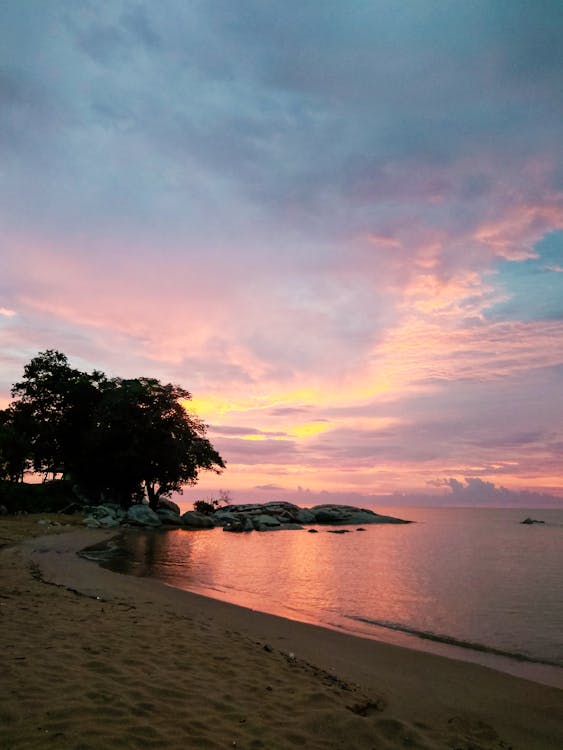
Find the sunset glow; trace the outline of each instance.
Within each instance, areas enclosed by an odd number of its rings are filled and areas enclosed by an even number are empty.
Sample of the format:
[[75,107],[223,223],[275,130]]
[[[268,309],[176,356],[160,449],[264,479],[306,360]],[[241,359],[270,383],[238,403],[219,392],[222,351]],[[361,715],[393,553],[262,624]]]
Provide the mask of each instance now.
[[0,46],[6,85],[0,87],[3,163],[1,176],[0,407],[8,404],[10,387],[31,357],[48,347],[63,351],[74,365],[125,377],[147,376],[182,385],[194,395],[185,405],[209,425],[208,435],[228,464],[224,476],[202,475],[197,491],[206,496],[228,488],[237,500],[282,498],[305,503],[327,496],[367,502],[382,495],[507,505],[531,491],[530,503],[563,503],[563,152],[561,148],[561,57],[557,40],[544,31],[562,22],[561,12],[529,4],[524,16],[508,3],[406,5],[399,13],[393,3],[305,5],[295,15],[283,4],[169,2],[166,14],[150,2],[102,4],[94,14],[81,12],[81,3],[42,3],[5,3]]

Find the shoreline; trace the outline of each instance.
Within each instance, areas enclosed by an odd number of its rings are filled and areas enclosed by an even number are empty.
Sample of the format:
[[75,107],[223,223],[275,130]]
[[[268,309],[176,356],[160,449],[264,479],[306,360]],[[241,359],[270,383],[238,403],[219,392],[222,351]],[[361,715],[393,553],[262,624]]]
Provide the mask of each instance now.
[[[418,635],[414,632],[388,627],[370,622],[370,630],[318,620],[301,613],[295,614],[289,611],[275,612],[248,604],[244,605],[228,598],[222,591],[220,596],[215,589],[200,587],[183,588],[161,580],[164,585],[182,592],[199,596],[228,604],[259,614],[271,615],[283,619],[310,625],[356,638],[373,641],[412,651],[439,656],[447,659],[481,666],[503,674],[563,690],[563,667],[546,661],[535,660],[529,657],[507,654],[474,644],[461,645],[446,636]],[[147,576],[143,579],[157,580]]]
[[[59,652],[67,642],[52,639],[66,627],[81,634],[105,657],[87,662],[100,686],[83,700],[81,728],[92,718],[86,706],[100,695],[111,696],[110,672],[121,671],[134,693],[146,695],[140,702],[167,711],[152,680],[132,678],[138,666],[135,654],[144,647],[155,661],[153,667],[176,696],[190,694],[190,738],[177,747],[293,747],[403,747],[410,736],[411,746],[426,748],[450,747],[555,749],[563,744],[563,714],[560,690],[507,675],[488,668],[247,609],[155,581],[112,572],[78,555],[79,550],[115,536],[115,531],[79,530],[29,539],[2,549],[4,593],[1,612],[12,606],[14,632],[3,632],[3,641],[18,637],[22,647],[7,642],[3,646],[8,678],[18,678],[29,657],[18,653],[18,662],[9,662],[9,654],[25,646],[31,654],[36,646],[18,620],[25,624],[30,591],[40,613],[53,619],[50,630],[40,632],[40,652],[56,658],[50,668],[69,663]],[[18,743],[18,732],[26,734],[14,706],[1,708],[7,748],[28,747]],[[144,740],[128,746],[176,747],[174,737],[161,727],[153,745],[143,743],[159,723],[153,718]],[[114,738],[123,736],[123,725],[112,738],[98,726],[87,747],[122,746]],[[62,731],[63,721],[59,716],[60,748],[73,747],[81,710],[74,711],[75,728]],[[17,686],[20,703],[34,681],[33,671]],[[194,726],[194,719],[207,715],[205,726]],[[37,697],[35,711],[49,712]],[[261,715],[250,719],[249,705]],[[288,710],[292,714],[291,729],[286,728]],[[134,642],[143,633],[148,643]],[[103,733],[97,745],[96,731]],[[8,588],[16,578],[19,586]]]
[[[314,612],[291,607],[287,604],[260,598],[256,594],[220,586],[211,587],[194,582],[187,584],[163,577],[140,574],[140,577],[150,578],[180,591],[189,592],[265,614],[269,614],[362,638],[394,645],[416,651],[442,656],[446,658],[480,665],[503,673],[563,690],[563,665],[556,662],[535,658],[524,653],[513,653],[480,643],[460,641],[451,636],[433,632],[418,631],[397,625],[352,616],[348,617],[333,612],[330,619],[323,619]],[[113,539],[118,539],[123,535],[132,534],[134,539],[138,529],[119,530],[108,544],[94,545],[82,551],[81,555],[113,572],[124,573],[125,569],[122,564],[112,562],[112,555],[105,552]],[[143,534],[161,534],[162,530],[143,530]],[[137,573],[128,573],[137,577]]]

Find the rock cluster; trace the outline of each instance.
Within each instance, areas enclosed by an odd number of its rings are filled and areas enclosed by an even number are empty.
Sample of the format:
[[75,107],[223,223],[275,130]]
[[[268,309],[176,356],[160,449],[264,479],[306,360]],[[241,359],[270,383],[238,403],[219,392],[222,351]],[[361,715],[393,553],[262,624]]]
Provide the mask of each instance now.
[[178,505],[171,501],[162,499],[156,511],[143,504],[133,505],[126,510],[117,504],[107,503],[97,506],[86,506],[84,523],[91,528],[113,528],[122,525],[140,526],[149,528],[168,527],[195,529],[207,529],[220,526],[227,532],[265,531],[303,529],[303,525],[348,525],[390,523],[410,523],[401,519],[380,515],[369,510],[345,505],[321,505],[310,508],[303,508],[288,502],[274,502],[262,504],[244,504],[224,506],[209,515],[194,511],[188,511],[182,514]]

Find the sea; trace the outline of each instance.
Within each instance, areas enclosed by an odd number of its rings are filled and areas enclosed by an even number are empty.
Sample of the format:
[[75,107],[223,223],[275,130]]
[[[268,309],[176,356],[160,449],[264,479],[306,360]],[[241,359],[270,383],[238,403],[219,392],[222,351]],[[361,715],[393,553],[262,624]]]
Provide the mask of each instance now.
[[[257,533],[225,533],[222,529],[153,531],[125,530],[105,548],[90,554],[101,564],[117,572],[155,578],[171,586],[227,601],[241,606],[361,636],[480,664],[543,683],[563,687],[563,509],[555,509],[378,507],[377,512],[414,521],[407,525],[365,525],[362,532],[354,527],[313,526],[298,530]],[[543,522],[526,526],[520,522],[528,516]],[[335,528],[350,530],[343,534],[327,533]]]

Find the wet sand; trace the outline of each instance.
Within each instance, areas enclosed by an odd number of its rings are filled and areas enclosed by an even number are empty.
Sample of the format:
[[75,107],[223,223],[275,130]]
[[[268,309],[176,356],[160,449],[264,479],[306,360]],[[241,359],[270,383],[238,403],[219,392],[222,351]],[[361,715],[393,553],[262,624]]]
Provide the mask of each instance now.
[[110,537],[113,533],[76,527],[43,527],[33,517],[0,519],[0,611],[1,643],[0,748],[110,749],[115,748],[331,748],[353,749],[432,748],[447,750],[553,750],[563,747],[563,691],[506,675],[478,666],[271,616],[165,586],[159,582],[116,574],[76,555],[80,549]]

